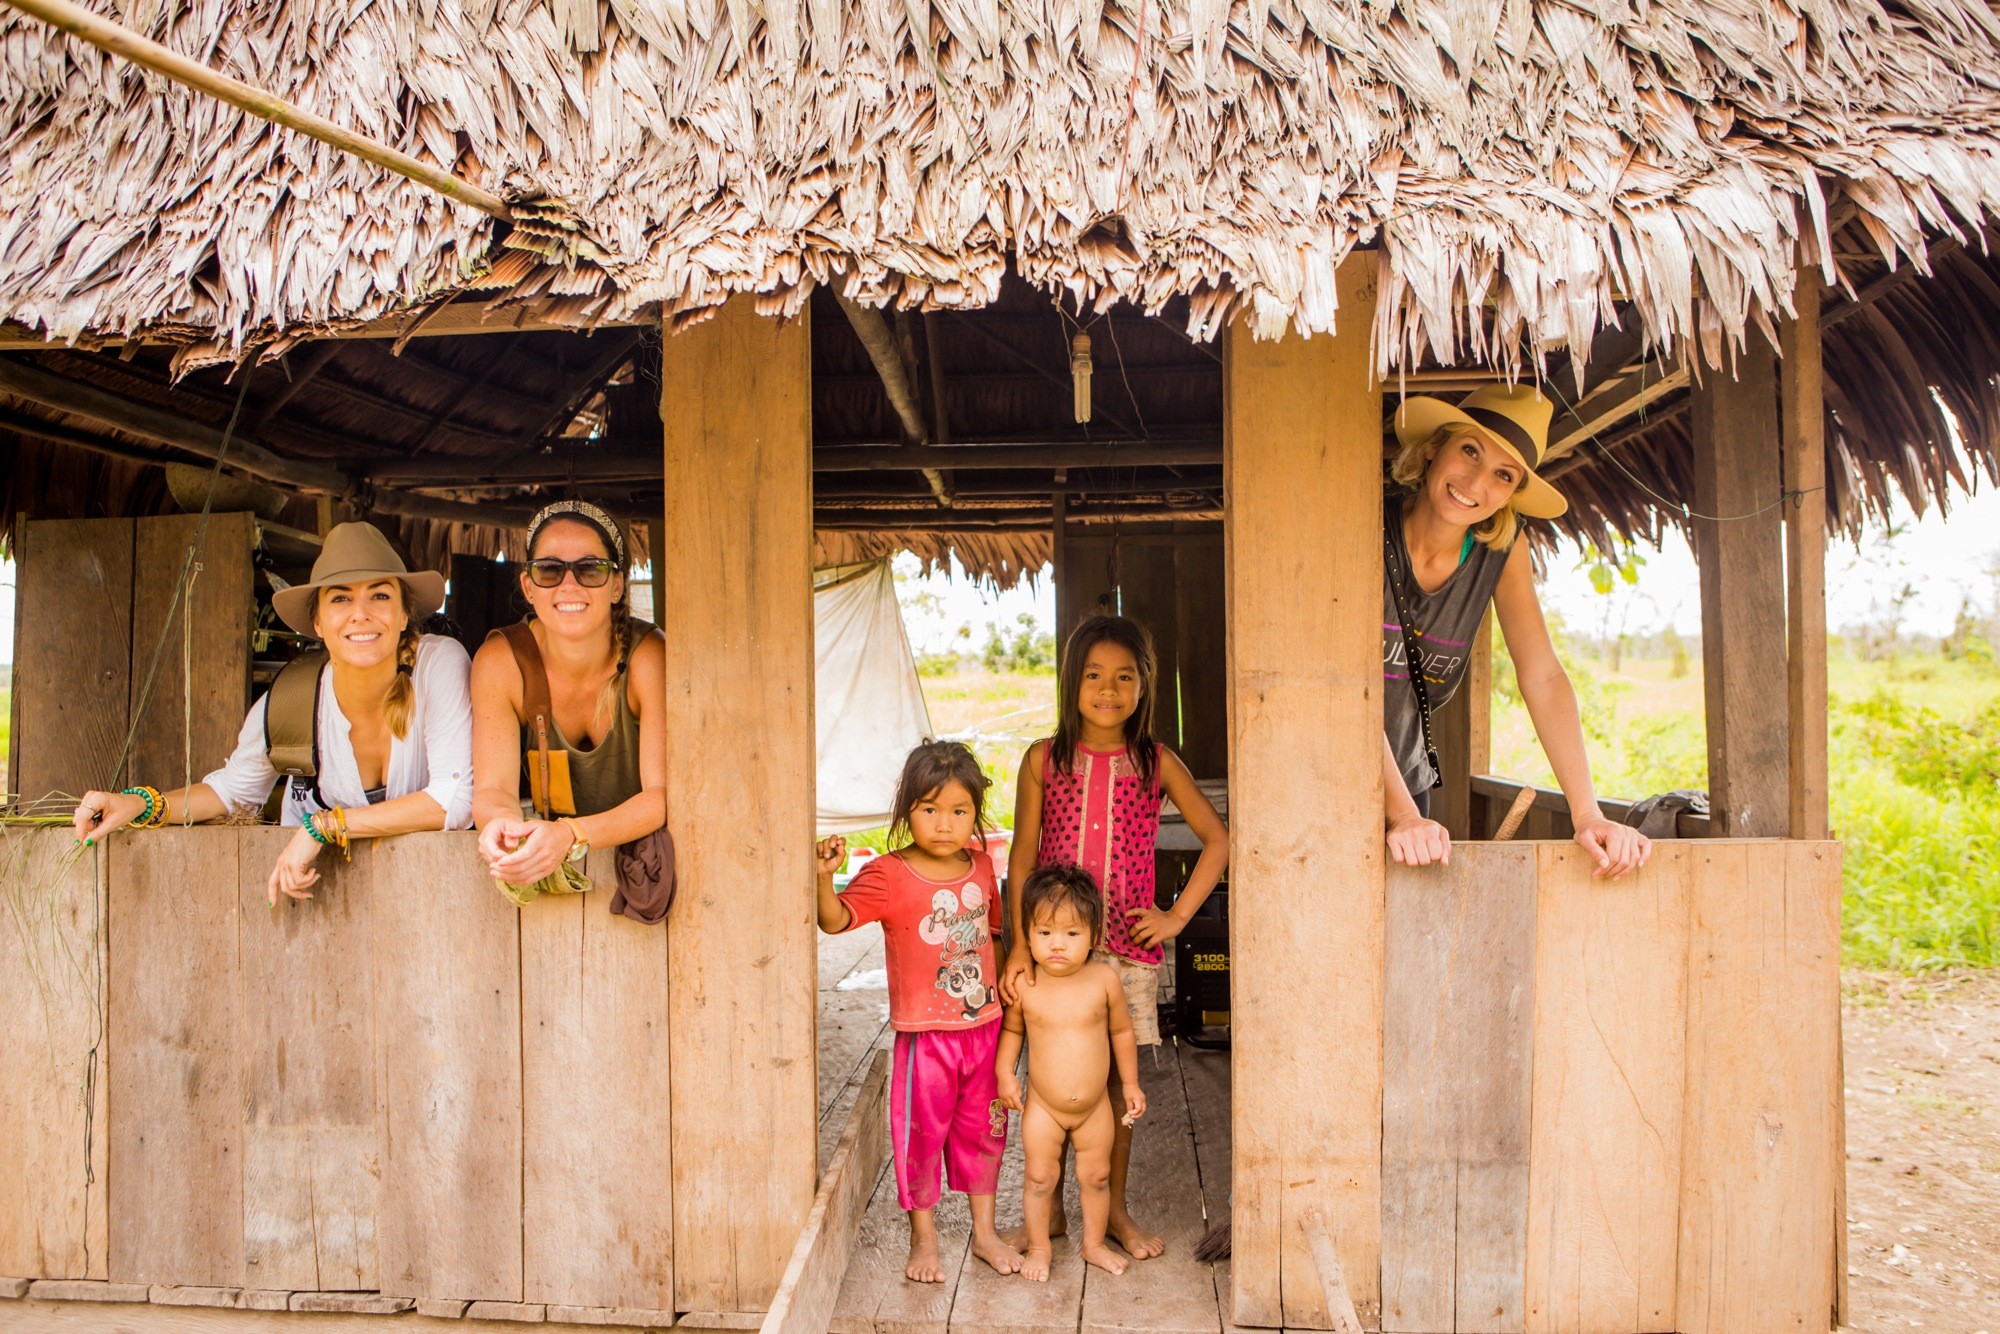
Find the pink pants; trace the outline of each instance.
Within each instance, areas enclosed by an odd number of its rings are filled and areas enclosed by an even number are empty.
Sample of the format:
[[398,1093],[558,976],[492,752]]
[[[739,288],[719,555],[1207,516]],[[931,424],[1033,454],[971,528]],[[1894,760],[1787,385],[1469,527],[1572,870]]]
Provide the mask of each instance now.
[[1001,1020],[997,1017],[973,1029],[895,1033],[889,1116],[899,1206],[905,1210],[934,1208],[940,1197],[940,1164],[946,1169],[952,1189],[971,1195],[995,1194],[1006,1134],[1007,1112],[998,1102],[995,1060]]

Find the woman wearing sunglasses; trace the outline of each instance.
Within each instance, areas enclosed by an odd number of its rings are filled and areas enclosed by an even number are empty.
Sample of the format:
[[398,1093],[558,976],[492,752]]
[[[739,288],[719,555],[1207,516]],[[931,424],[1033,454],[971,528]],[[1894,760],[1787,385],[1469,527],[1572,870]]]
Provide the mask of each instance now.
[[[531,522],[520,588],[531,610],[525,624],[492,633],[472,664],[474,815],[491,876],[511,886],[532,886],[547,879],[568,860],[581,862],[590,847],[632,844],[665,823],[664,642],[659,630],[629,614],[625,586],[626,546],[619,525],[604,511],[583,501],[561,501],[543,508]],[[524,814],[523,795],[529,795],[537,815]]]

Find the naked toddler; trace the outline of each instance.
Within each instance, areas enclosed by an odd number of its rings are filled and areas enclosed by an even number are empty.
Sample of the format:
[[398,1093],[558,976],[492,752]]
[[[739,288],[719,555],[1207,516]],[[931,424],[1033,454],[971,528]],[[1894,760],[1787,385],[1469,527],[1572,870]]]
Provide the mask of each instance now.
[[[1031,984],[1018,989],[1018,1002],[1007,1009],[996,1056],[999,1097],[1008,1107],[1021,1111],[1026,1184],[1024,1198],[1027,1247],[1021,1272],[1030,1279],[1047,1281],[1052,1264],[1051,1211],[1060,1184],[1065,1140],[1073,1146],[1083,1219],[1082,1258],[1114,1274],[1122,1273],[1129,1262],[1106,1245],[1112,1151],[1119,1120],[1107,1091],[1110,1063],[1115,1058],[1124,1093],[1124,1124],[1144,1114],[1145,1099],[1138,1082],[1137,1044],[1122,985],[1113,967],[1089,957],[1104,932],[1104,899],[1089,874],[1077,867],[1050,865],[1030,873],[1020,893],[1021,912],[1034,969]],[[1026,1092],[1014,1072],[1025,1034],[1030,1052]]]

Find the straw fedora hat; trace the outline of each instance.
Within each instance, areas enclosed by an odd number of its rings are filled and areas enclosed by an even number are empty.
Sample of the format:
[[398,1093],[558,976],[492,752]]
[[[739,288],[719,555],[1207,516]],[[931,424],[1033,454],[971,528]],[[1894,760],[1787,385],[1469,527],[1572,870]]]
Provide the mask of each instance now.
[[321,553],[313,565],[310,581],[277,591],[272,598],[273,609],[285,624],[301,634],[312,635],[316,594],[322,587],[364,584],[387,578],[400,579],[410,592],[413,604],[413,619],[421,619],[442,608],[445,598],[444,576],[429,570],[410,571],[379,529],[366,522],[350,522],[335,526],[325,537]]
[[1427,440],[1443,427],[1458,425],[1474,426],[1514,457],[1527,471],[1527,482],[1509,502],[1521,515],[1549,520],[1565,513],[1568,503],[1559,491],[1538,475],[1554,410],[1551,402],[1532,387],[1497,385],[1475,391],[1455,406],[1432,396],[1413,396],[1405,399],[1395,414],[1395,428],[1400,444],[1409,447]]

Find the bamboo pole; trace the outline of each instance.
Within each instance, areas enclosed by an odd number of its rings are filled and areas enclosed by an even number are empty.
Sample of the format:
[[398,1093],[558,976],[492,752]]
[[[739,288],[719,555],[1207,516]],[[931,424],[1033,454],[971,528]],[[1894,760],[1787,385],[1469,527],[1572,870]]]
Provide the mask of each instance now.
[[[871,360],[908,439],[918,447],[930,442],[918,407],[908,368],[880,310],[862,305],[843,294],[835,293],[838,303]],[[939,505],[949,508],[953,502],[945,477],[939,469],[926,466],[921,470]]]
[[98,15],[69,0],[5,0],[9,4],[91,44],[275,124],[289,128],[375,164],[501,220],[511,220],[511,209],[502,198],[410,155],[352,131],[252,85],[219,72]]

